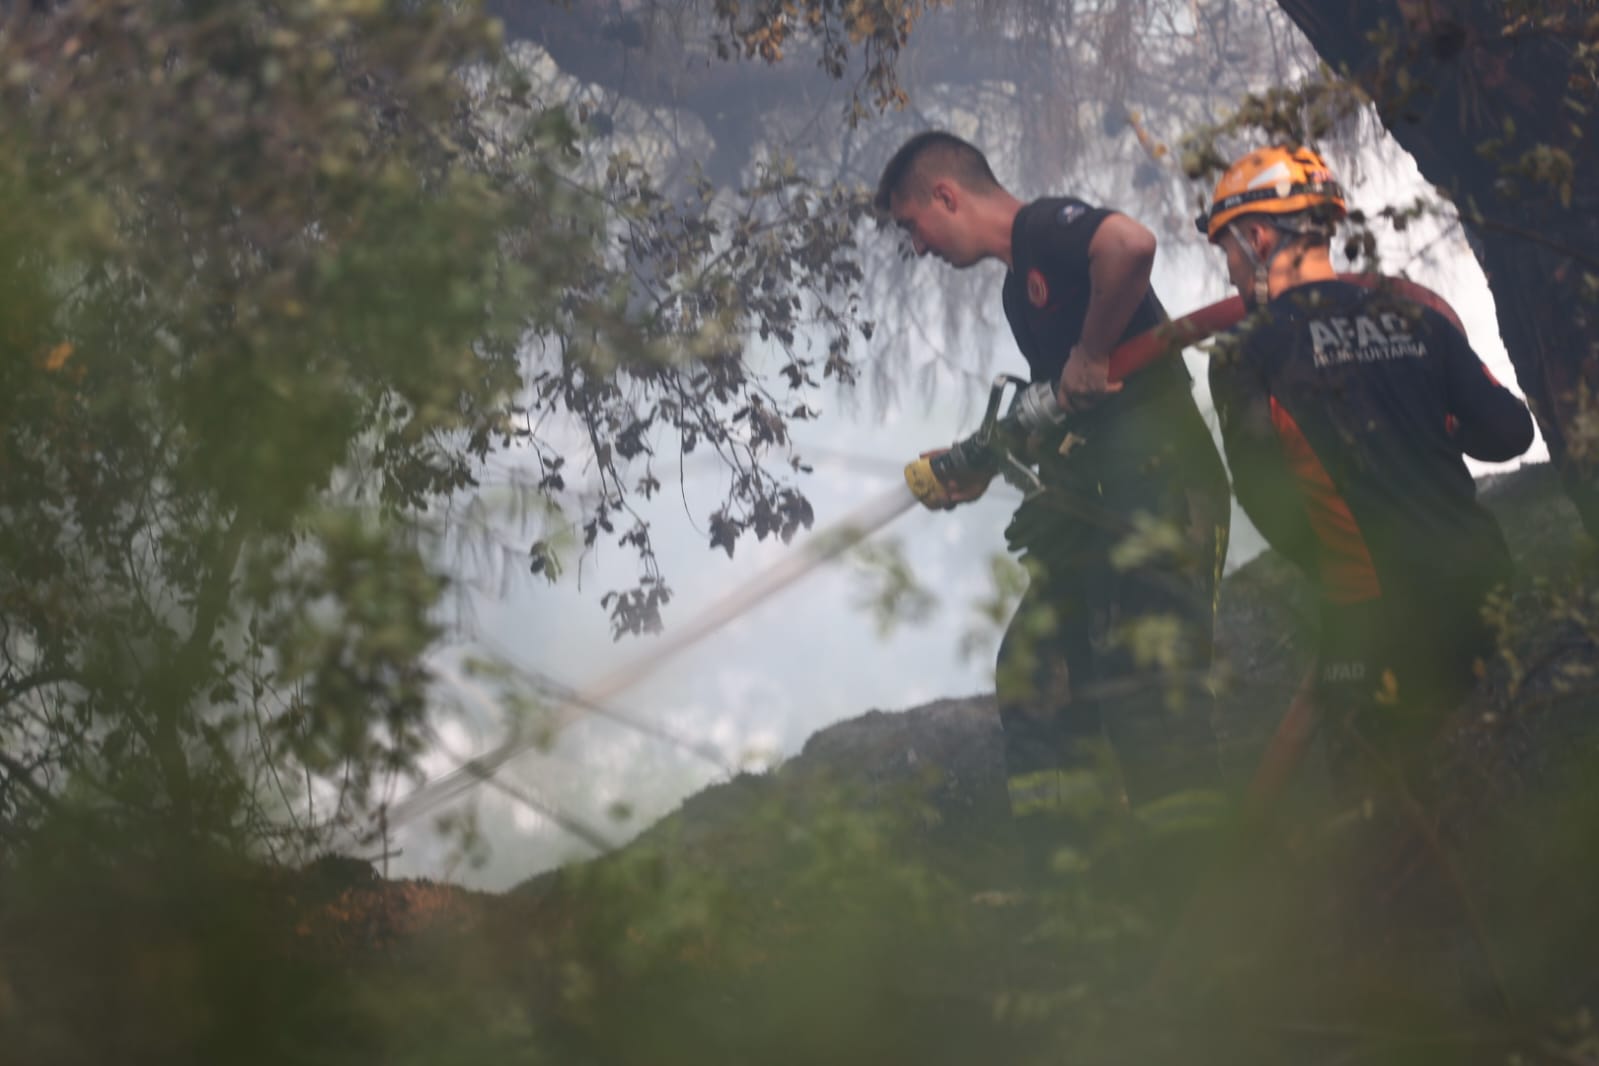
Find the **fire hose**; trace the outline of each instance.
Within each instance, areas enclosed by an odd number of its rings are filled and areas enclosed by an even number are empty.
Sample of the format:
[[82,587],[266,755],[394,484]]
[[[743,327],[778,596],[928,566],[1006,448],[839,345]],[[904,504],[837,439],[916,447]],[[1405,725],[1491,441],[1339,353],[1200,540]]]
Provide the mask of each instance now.
[[[976,431],[952,445],[947,452],[914,461],[905,468],[905,486],[896,485],[831,526],[808,537],[795,551],[700,612],[649,651],[580,689],[533,735],[518,726],[496,747],[423,784],[387,809],[384,823],[390,827],[410,821],[482,783],[494,784],[494,774],[508,761],[582,717],[588,706],[604,703],[643,680],[664,663],[889,524],[920,501],[934,507],[946,483],[973,474],[999,474],[1028,494],[1042,488],[1026,456],[1025,439],[1040,429],[1061,426],[1067,421],[1056,402],[1052,383],[1032,383],[1003,373],[995,378],[982,422]],[[1242,321],[1246,312],[1242,299],[1232,296],[1122,342],[1110,355],[1108,377],[1114,383]],[[1309,737],[1303,701],[1297,701],[1263,761],[1256,787],[1275,795],[1299,761]],[[1438,309],[1459,328],[1459,320],[1441,296],[1405,280],[1367,275],[1339,275],[1341,280],[1369,286],[1391,287],[1398,296]],[[1003,416],[999,413],[1009,389],[1012,399]]]
[[[1028,497],[1043,490],[1027,447],[1033,436],[1060,429],[1068,418],[1058,403],[1053,382],[1032,382],[1005,373],[994,378],[985,414],[977,430],[942,452],[922,457],[905,466],[905,481],[916,499],[931,508],[944,508],[952,502],[950,487],[1001,476]],[[1232,296],[1129,339],[1115,349],[1109,359],[1108,378],[1112,383],[1126,379],[1168,353],[1174,353],[1242,322],[1246,308],[1241,298]],[[1363,274],[1344,274],[1338,280],[1369,287],[1382,286],[1405,298],[1440,311],[1462,334],[1465,330],[1452,308],[1431,290],[1403,279]],[[1003,417],[1000,413],[1007,389],[1012,389],[1010,403]]]

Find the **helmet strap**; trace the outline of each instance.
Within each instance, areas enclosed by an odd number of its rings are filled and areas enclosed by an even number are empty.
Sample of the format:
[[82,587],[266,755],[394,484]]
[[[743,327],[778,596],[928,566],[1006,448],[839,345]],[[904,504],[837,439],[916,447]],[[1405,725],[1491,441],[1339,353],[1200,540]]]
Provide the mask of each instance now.
[[1270,274],[1270,265],[1282,248],[1281,242],[1267,259],[1263,260],[1253,247],[1244,229],[1235,221],[1227,222],[1227,229],[1240,247],[1253,270],[1254,281],[1251,306],[1262,306],[1270,300],[1269,280]]
[[1301,238],[1331,239],[1333,227],[1322,220],[1303,215],[1295,215],[1279,217],[1256,215],[1278,232],[1279,238],[1269,254],[1263,258],[1257,253],[1243,228],[1236,219],[1227,224],[1227,228],[1233,235],[1253,269],[1254,281],[1252,294],[1255,305],[1263,305],[1270,300],[1270,272],[1279,256],[1293,248]]

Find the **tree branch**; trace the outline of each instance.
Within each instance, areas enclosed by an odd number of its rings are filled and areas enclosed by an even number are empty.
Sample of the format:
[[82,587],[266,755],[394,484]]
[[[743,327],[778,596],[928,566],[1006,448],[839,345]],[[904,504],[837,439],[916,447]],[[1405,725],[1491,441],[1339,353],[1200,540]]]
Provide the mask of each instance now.
[[203,675],[203,663],[216,630],[225,614],[233,577],[248,529],[243,512],[235,512],[197,596],[193,629],[161,678],[166,682],[155,686],[151,696],[155,724],[154,749],[166,780],[178,824],[185,827],[193,824],[193,784],[183,746],[181,722]]
[[0,767],[7,771],[9,780],[20,785],[32,795],[42,804],[48,807],[54,807],[57,799],[49,790],[34,779],[33,770],[0,750]]
[[76,680],[76,675],[72,672],[62,669],[41,671],[13,681],[9,681],[0,686],[0,706],[4,706],[38,688],[51,684]]

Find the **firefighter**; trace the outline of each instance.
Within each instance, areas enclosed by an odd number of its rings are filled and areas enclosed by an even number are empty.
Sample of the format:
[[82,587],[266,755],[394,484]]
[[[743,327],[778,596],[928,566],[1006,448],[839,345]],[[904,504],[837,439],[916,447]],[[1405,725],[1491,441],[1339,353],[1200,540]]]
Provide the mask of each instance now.
[[[1041,442],[1036,454],[1044,490],[1023,501],[1006,530],[1007,545],[1021,555],[1031,581],[1001,643],[996,673],[1012,814],[1059,841],[1059,814],[1094,806],[1083,787],[1100,789],[1105,808],[1112,811],[1185,789],[1216,787],[1219,775],[1207,686],[1217,589],[1226,543],[1229,506],[1225,469],[1192,396],[1190,375],[1180,358],[1164,359],[1120,383],[1108,380],[1108,355],[1119,342],[1167,321],[1149,280],[1156,242],[1150,231],[1126,215],[1069,196],[1022,202],[1000,185],[979,149],[945,131],[914,136],[888,161],[878,186],[875,204],[903,231],[916,255],[933,255],[958,270],[996,259],[1008,268],[1001,293],[1004,312],[1034,382],[1052,382],[1069,426]],[[987,479],[945,486],[950,506],[982,496]]]
[[1524,402],[1493,379],[1458,328],[1437,311],[1381,285],[1371,289],[1336,279],[1329,241],[1346,212],[1345,194],[1320,156],[1306,148],[1271,147],[1248,153],[1225,170],[1197,227],[1225,253],[1229,277],[1251,313],[1212,357],[1209,376],[1236,498],[1270,545],[1302,569],[1320,593],[1320,636],[1316,661],[1307,680],[1336,782],[1349,798],[1373,784],[1359,767],[1387,774],[1426,746],[1470,687],[1493,642],[1482,610],[1491,592],[1509,577],[1511,557],[1495,518],[1478,503],[1465,456],[1497,462],[1519,456],[1533,442],[1533,422]]

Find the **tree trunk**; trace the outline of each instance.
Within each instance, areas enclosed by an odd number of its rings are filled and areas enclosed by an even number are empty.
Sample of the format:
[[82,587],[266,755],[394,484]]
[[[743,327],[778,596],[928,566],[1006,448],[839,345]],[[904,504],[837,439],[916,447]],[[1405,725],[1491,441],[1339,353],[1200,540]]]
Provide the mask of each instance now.
[[1327,63],[1361,85],[1375,101],[1384,126],[1415,159],[1423,176],[1454,200],[1495,299],[1501,335],[1558,470],[1590,536],[1599,538],[1599,368],[1599,149],[1592,134],[1599,96],[1591,69],[1582,68],[1578,48],[1595,10],[1591,0],[1566,0],[1545,6],[1546,14],[1569,13],[1565,33],[1515,22],[1512,5],[1484,0],[1277,0]]

